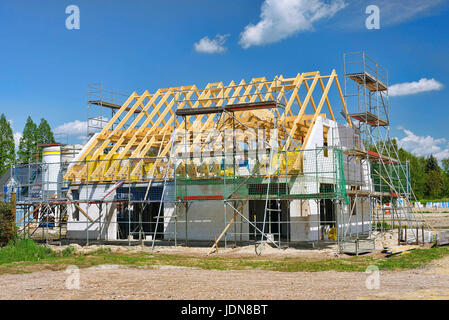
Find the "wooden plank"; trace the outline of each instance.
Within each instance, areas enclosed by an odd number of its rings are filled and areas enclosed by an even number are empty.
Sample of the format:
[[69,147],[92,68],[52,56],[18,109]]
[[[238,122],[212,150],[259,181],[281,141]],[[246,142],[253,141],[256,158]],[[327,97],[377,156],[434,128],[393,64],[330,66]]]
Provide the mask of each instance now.
[[[314,103],[313,92],[310,99],[310,101],[314,110],[315,113],[317,109],[316,106],[315,101]],[[307,81],[304,81],[305,86],[307,91],[309,91],[309,89],[310,89]],[[319,79],[320,83],[322,81],[320,77]]]
[[285,150],[288,150],[291,144],[291,140],[290,136],[292,136],[297,127],[298,124],[302,117],[305,112],[305,108],[306,109],[313,91],[317,83],[320,76],[321,75],[317,72],[314,78],[311,86],[310,89],[307,94],[299,113],[298,114],[296,119],[289,134],[290,135],[287,139],[285,146]]
[[[102,133],[107,134],[107,138],[103,142],[94,152],[91,159],[92,161],[96,161],[100,155],[104,153],[104,149],[108,146],[110,142],[109,138],[119,131],[133,114],[136,109],[137,109],[144,99],[150,95],[148,91],[145,91],[138,99],[131,108],[131,109],[124,117],[119,123],[116,128],[111,131],[102,131]],[[87,164],[85,164],[76,176],[77,178],[82,179],[86,174],[86,180],[88,180],[87,173]],[[98,171],[99,173],[98,167],[92,174],[93,177],[99,177]],[[110,160],[113,154],[108,154],[104,160]],[[106,127],[111,127],[113,123],[111,120]],[[99,164],[103,169],[105,161]],[[118,142],[113,146],[117,148],[121,145],[117,146]],[[138,115],[141,117],[143,115],[142,113]],[[81,161],[85,160],[85,158],[79,160]],[[90,153],[86,153],[85,152],[86,156]]]
[[[148,125],[151,121],[157,111],[161,108],[164,103],[173,93],[171,90],[165,92],[165,94],[162,98],[158,103],[156,107],[142,124],[141,126],[128,142],[118,156],[118,159],[123,159],[127,155],[129,150],[133,147],[137,139],[137,135],[141,133]],[[115,170],[118,165],[118,161],[114,161],[110,166],[107,172],[105,176],[114,177]],[[162,120],[167,113],[169,109],[166,107],[162,115],[156,121],[153,125],[154,128],[158,126],[162,121]],[[118,148],[114,148],[110,151],[111,155],[110,159],[117,149]],[[174,105],[175,100],[173,96],[170,103],[170,107]],[[122,142],[126,142],[124,138]],[[105,162],[103,166],[104,169]]]
[[328,82],[325,89],[323,93],[320,101],[315,114],[310,125],[310,128],[305,138],[303,143],[302,150],[304,150],[307,144],[309,138],[311,134],[312,129],[321,111],[322,107],[324,103],[333,81],[334,78],[336,74],[335,70],[333,70],[331,76],[328,80]]
[[11,195],[11,203],[12,207],[11,211],[12,209],[13,220],[15,223],[16,219],[16,192],[12,192]]
[[[329,100],[328,95],[326,95],[325,100],[332,120],[335,121],[335,119],[333,111]],[[322,78],[319,79],[321,88],[323,91],[323,93],[325,89],[324,84]]]
[[[122,106],[106,125],[102,130],[98,136],[100,136],[108,132],[112,125],[119,117],[124,111],[128,109],[129,104],[137,97],[137,93],[133,92],[128,98]],[[87,155],[95,149],[99,145],[103,142],[97,137],[97,139],[91,143],[81,156],[79,157],[79,161],[84,161]],[[68,171],[64,177],[64,179],[70,179],[73,175],[77,175],[78,171],[84,171],[84,165],[74,166]]]
[[338,76],[336,76],[335,79],[335,81],[339,94],[344,110],[346,117],[347,122],[351,128],[353,128],[353,124],[349,116],[349,113],[347,108],[346,101],[343,95],[343,94],[338,78]]
[[95,223],[94,222],[81,207],[75,202],[73,202],[74,206],[88,219],[91,223]]
[[218,248],[218,243],[225,234],[234,221],[238,215],[239,214],[237,211],[239,211],[243,208],[243,206],[249,201],[247,200],[243,201],[237,210],[234,210],[234,213],[232,218],[225,228],[219,236],[220,237],[216,238],[214,245],[213,245],[208,254],[209,255],[214,252],[215,249]]
[[41,206],[41,204],[38,204],[38,205],[34,210],[27,214],[23,217],[17,221],[17,225],[18,224],[23,221],[28,217],[36,212]]

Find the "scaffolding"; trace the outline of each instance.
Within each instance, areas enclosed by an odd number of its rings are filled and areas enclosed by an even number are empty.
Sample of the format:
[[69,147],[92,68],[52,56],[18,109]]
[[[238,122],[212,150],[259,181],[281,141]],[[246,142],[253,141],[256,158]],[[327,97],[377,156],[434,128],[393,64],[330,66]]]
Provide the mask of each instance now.
[[[171,158],[115,159],[105,166],[117,161],[117,171],[126,166],[128,173],[127,179],[105,181],[101,184],[91,176],[92,170],[106,160],[84,161],[87,179],[81,183],[68,185],[69,181],[52,181],[43,176],[49,166],[60,164],[39,164],[17,165],[14,169],[14,176],[21,181],[17,189],[18,225],[21,232],[36,239],[48,242],[63,241],[67,239],[67,222],[74,228],[82,227],[77,239],[84,238],[87,244],[93,237],[95,242],[106,243],[121,239],[130,242],[160,239],[169,242],[176,241],[181,228],[202,228],[212,221],[188,220],[189,210],[194,203],[220,200],[224,206],[223,228],[231,222],[235,222],[235,229],[229,231],[223,239],[224,243],[230,241],[247,243],[260,238],[264,234],[278,246],[294,242],[287,238],[281,240],[280,229],[287,228],[292,224],[305,224],[301,222],[288,221],[288,216],[276,217],[282,213],[272,201],[287,206],[291,200],[330,199],[345,201],[345,186],[341,163],[342,151],[330,147],[303,151],[303,165],[296,175],[286,173],[284,160],[288,157],[284,151],[270,157],[267,153],[246,153],[248,161],[240,160],[235,164],[241,171],[230,172],[234,164],[226,164],[227,154],[206,158],[177,156]],[[249,201],[263,202],[258,218],[242,213],[240,204]],[[149,180],[146,176],[151,163],[165,163],[160,169],[161,178]],[[141,161],[147,164],[147,168],[139,175],[131,175],[132,169]],[[116,221],[104,220],[105,215],[114,206],[119,212]],[[161,204],[166,207],[171,206],[173,211],[180,211],[179,216],[171,211],[171,215],[160,212]],[[188,169],[182,164],[198,161],[200,165]],[[146,213],[145,207],[151,207],[151,219],[141,217]],[[116,237],[103,228],[110,228],[115,223]],[[335,226],[336,222],[323,220],[319,223],[329,223]],[[266,212],[266,229],[264,233],[263,220]],[[262,159],[256,165],[254,161],[258,155]],[[223,164],[218,171],[214,171],[219,163]],[[49,187],[58,184],[57,190]],[[163,224],[163,229],[158,228],[159,223]],[[207,174],[204,167],[207,162]],[[235,221],[238,215],[241,221]],[[67,173],[67,167],[62,171]],[[285,207],[282,212],[285,216]],[[189,239],[185,237],[186,244]]]
[[[349,106],[357,106],[357,112],[348,115],[355,120],[357,134],[353,137],[355,141],[352,148],[345,150],[347,156],[357,162],[369,164],[370,169],[364,172],[370,177],[372,186],[362,186],[350,193],[351,199],[359,197],[368,197],[370,204],[374,227],[379,230],[381,236],[385,231],[393,229],[397,226],[400,231],[403,226],[408,227],[415,234],[408,239],[415,242],[418,237],[418,230],[425,226],[429,229],[419,208],[415,211],[411,203],[417,201],[411,186],[409,161],[399,161],[398,147],[390,137],[390,128],[388,90],[388,71],[363,52],[356,52],[343,54],[345,80],[344,81],[345,98]],[[354,240],[356,243],[361,235],[357,234]],[[358,191],[365,189],[371,192]]]
[[102,83],[87,84],[87,135],[90,139],[95,133],[99,133],[114,115],[121,107],[128,96],[124,94],[109,90],[103,88]]
[[[68,163],[59,165],[58,181],[52,181],[44,175],[52,165],[47,163],[17,166],[12,170],[19,181],[17,202],[22,211],[21,230],[31,236],[41,235],[41,240],[54,241],[117,242],[163,244],[209,244],[213,253],[221,245],[255,244],[256,253],[261,254],[265,242],[277,248],[306,243],[316,245],[338,244],[341,251],[357,253],[372,251],[374,247],[373,233],[379,224],[382,231],[386,222],[407,223],[411,229],[421,223],[407,208],[413,194],[410,186],[409,165],[399,162],[397,154],[389,144],[388,87],[388,73],[378,65],[368,67],[368,58],[362,53],[344,55],[345,84],[342,91],[335,69],[327,76],[318,72],[298,73],[296,77],[253,78],[250,82],[210,83],[200,90],[196,85],[158,89],[155,93],[133,93],[120,104],[104,100],[101,86],[92,86],[99,99],[88,98],[88,106],[107,107],[113,111],[112,117],[93,130],[89,143]],[[337,123],[332,105],[342,106],[343,123]],[[391,202],[394,213],[389,221],[384,209],[386,201]],[[357,113],[349,113],[347,105],[358,107]]]

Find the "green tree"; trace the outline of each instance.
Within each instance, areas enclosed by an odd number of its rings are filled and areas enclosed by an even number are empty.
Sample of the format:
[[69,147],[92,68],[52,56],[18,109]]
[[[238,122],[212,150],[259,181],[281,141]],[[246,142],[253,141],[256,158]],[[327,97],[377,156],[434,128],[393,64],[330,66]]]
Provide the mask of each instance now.
[[441,160],[442,165],[443,169],[444,181],[444,187],[443,196],[445,197],[449,197],[449,158],[446,158]]
[[439,167],[437,159],[432,155],[426,159],[425,168],[426,179],[425,186],[425,196],[426,196],[432,199],[437,199],[442,195],[444,186],[444,180],[443,173],[440,167]]
[[446,174],[449,175],[449,158],[446,158],[441,160],[443,169]]
[[442,197],[447,198],[449,198],[449,174],[444,173],[443,182],[443,186]]
[[38,127],[39,144],[50,144],[55,143],[55,141],[54,136],[49,124],[48,123],[44,118],[41,118],[40,123]]
[[430,156],[426,161],[426,173],[430,172],[431,171],[439,171],[440,169],[437,159],[432,155],[430,155]]
[[18,151],[18,161],[21,163],[32,163],[36,161],[37,143],[38,128],[31,118],[32,117],[28,116],[20,141]]
[[424,198],[425,192],[426,175],[425,172],[425,159],[423,156],[419,157],[412,155],[412,158],[410,162],[411,171],[412,187],[415,192],[416,196],[420,199]]
[[10,166],[14,164],[15,160],[15,148],[13,131],[10,124],[7,120],[3,112],[0,117],[0,176],[2,176]]
[[418,157],[412,154],[401,148],[398,150],[399,160],[402,162],[409,161],[410,165],[410,174],[411,186],[417,198],[420,199],[424,198],[425,192],[425,181],[426,183],[425,165],[426,161],[424,157]]
[[444,184],[443,178],[441,174],[441,171],[434,170],[427,173],[426,182],[426,196],[430,198],[431,199],[438,199],[442,195]]
[[[44,118],[41,118],[40,123],[37,129],[38,139],[38,143],[41,144],[51,144],[55,143],[55,141],[54,136],[49,124],[48,123]],[[39,159],[42,159],[42,147],[39,147]]]

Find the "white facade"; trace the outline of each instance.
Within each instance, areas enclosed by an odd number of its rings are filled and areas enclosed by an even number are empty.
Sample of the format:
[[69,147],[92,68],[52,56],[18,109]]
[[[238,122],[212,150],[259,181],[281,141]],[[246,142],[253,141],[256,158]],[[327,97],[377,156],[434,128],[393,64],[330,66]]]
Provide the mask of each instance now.
[[[163,227],[163,239],[172,241],[176,235],[177,240],[202,241],[210,241],[219,236],[234,214],[232,209],[220,200],[192,201],[186,214],[186,209],[184,204],[179,205],[176,210],[173,202],[165,202],[162,210],[160,223]],[[101,206],[94,204],[88,205],[81,200],[92,201],[102,199],[107,195],[107,199],[116,199],[116,192],[112,184],[80,185],[76,191],[81,202],[79,206],[94,222],[89,221],[78,209],[70,209],[67,234],[69,239],[85,239],[87,234],[91,240],[101,238],[105,240],[116,240],[119,236],[118,211],[116,203],[110,202]],[[310,241],[327,240],[329,228],[321,224],[320,217],[320,202],[315,200],[291,200],[288,213],[290,226],[288,237],[291,241]],[[320,193],[320,184],[335,184],[335,167],[333,150],[329,149],[327,154],[321,151],[305,153],[303,157],[304,176],[298,179],[293,185],[291,194],[315,194]],[[335,215],[343,210],[344,217],[334,217],[340,220],[339,229],[343,228],[350,233],[366,232],[371,229],[370,208],[367,199],[360,198],[356,201],[352,216],[347,204],[342,204],[342,210],[334,208]],[[346,143],[339,135],[343,130],[337,130],[339,125],[334,121],[318,117],[306,146],[305,151],[320,148],[325,144],[323,132],[325,125],[327,129],[327,145],[333,147],[344,148]],[[239,215],[236,221],[228,230],[227,240],[246,241],[250,239],[250,229],[255,230]],[[369,181],[362,181],[369,178],[369,165],[363,164],[355,164],[354,172],[359,171],[360,175],[356,177],[352,175],[349,169],[350,164],[345,166],[345,178],[356,185],[369,185]],[[252,221],[253,212],[249,213],[250,203],[248,202],[241,211],[245,218]],[[313,179],[306,179],[308,170],[313,173]],[[155,223],[154,212],[150,222]],[[344,155],[344,163],[349,162],[348,158]],[[318,182],[315,175],[318,174]]]
[[[85,200],[94,201],[100,199],[107,195],[111,188],[111,184],[97,184],[95,185],[83,185],[76,189],[69,191],[69,198],[74,198],[74,192],[79,196],[74,200],[81,200],[78,204],[79,208],[75,206],[69,206],[68,212],[67,235],[68,239],[86,239],[87,235],[91,239],[99,239],[101,234],[101,239],[106,240],[117,240],[117,216],[116,203],[112,202],[104,202],[101,206],[91,203],[88,205]],[[89,220],[86,215],[90,218]]]
[[[317,241],[323,238],[327,240],[328,234],[323,234],[320,228],[320,221],[319,206],[316,200],[292,200],[290,206],[291,234],[291,241]],[[345,133],[352,132],[353,129],[339,130],[340,124],[332,120],[318,117],[304,150],[311,150],[323,147],[324,143],[324,127],[328,127],[327,136],[327,145],[344,149],[354,147],[351,143],[354,139],[349,139],[343,134],[339,135],[342,131]],[[334,173],[328,173],[334,171],[335,162],[328,160],[333,159],[329,153],[326,160],[324,153],[317,153],[316,155],[312,155],[308,158],[304,156],[304,171],[311,167],[311,172],[319,172],[318,177],[319,181],[314,180],[293,186],[303,193],[319,193],[319,184],[320,183],[334,183],[335,181]],[[346,223],[340,221],[339,228],[347,228],[349,234],[359,233],[368,231],[371,227],[369,201],[366,199],[358,199],[352,217],[347,204],[343,204],[343,211],[344,217],[337,218],[343,218]],[[357,184],[370,186],[369,171],[369,164],[348,163],[348,156],[343,155],[345,178],[347,184],[356,181]],[[355,172],[359,172],[359,176],[355,177]],[[319,169],[312,169],[318,165]],[[296,189],[291,191],[297,193]],[[328,153],[332,152],[331,148]]]

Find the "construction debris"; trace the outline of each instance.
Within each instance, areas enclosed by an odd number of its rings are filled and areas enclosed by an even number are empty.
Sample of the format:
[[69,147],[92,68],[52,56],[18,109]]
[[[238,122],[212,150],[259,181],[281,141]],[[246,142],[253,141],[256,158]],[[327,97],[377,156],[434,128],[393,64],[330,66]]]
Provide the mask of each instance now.
[[393,255],[395,255],[405,253],[407,253],[413,250],[420,248],[420,246],[416,245],[406,245],[402,246],[393,246],[382,251],[390,256]]

